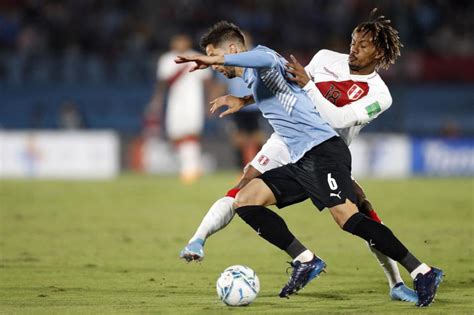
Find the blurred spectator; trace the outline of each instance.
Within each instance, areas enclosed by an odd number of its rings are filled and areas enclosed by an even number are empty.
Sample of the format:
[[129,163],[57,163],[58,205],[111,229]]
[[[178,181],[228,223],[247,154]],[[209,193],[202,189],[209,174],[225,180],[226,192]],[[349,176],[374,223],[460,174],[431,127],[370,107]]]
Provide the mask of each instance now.
[[[157,88],[147,111],[147,122],[152,122],[154,118],[148,116],[161,114],[166,95],[166,106],[164,124],[167,136],[175,146],[180,164],[180,175],[183,182],[187,184],[192,183],[198,179],[202,173],[200,137],[203,129],[205,113],[204,90],[205,84],[211,80],[212,75],[209,69],[189,73],[190,64],[176,64],[173,60],[179,55],[194,54],[198,53],[192,49],[192,39],[186,34],[177,34],[170,40],[170,51],[161,56],[158,61],[157,75],[158,81]],[[148,129],[157,128],[153,124],[149,124]]]
[[[132,137],[141,131],[140,119],[146,103],[149,98],[149,87],[155,80],[155,56],[164,54],[168,47],[168,40],[173,34],[183,33],[196,40],[210,25],[223,18],[237,23],[250,32],[258,42],[280,51],[286,57],[291,53],[296,54],[302,63],[307,63],[316,51],[323,48],[346,52],[350,43],[348,39],[353,25],[365,20],[373,7],[378,5],[380,13],[390,18],[399,31],[404,46],[400,60],[383,75],[387,82],[401,87],[389,115],[403,118],[411,100],[400,101],[407,90],[420,102],[424,101],[417,89],[423,89],[423,96],[437,95],[432,100],[456,94],[455,106],[445,107],[436,114],[438,123],[416,128],[415,121],[399,127],[392,119],[383,125],[376,124],[368,127],[372,131],[412,131],[439,134],[442,118],[453,112],[462,135],[473,134],[472,121],[468,117],[472,111],[472,84],[474,80],[474,1],[409,0],[403,1],[348,0],[332,1],[308,0],[301,1],[279,0],[252,0],[230,1],[206,0],[144,0],[134,1],[112,0],[1,0],[0,5],[0,86],[2,97],[0,104],[0,124],[5,128],[53,128],[59,126],[60,107],[46,105],[59,103],[62,98],[81,99],[82,119],[89,118],[88,127],[101,128],[113,128]],[[147,124],[155,135],[160,128],[155,118],[162,109],[151,106],[147,111]],[[230,120],[207,120],[206,131],[225,130],[224,125]],[[248,140],[238,140],[236,144],[240,147]],[[215,132],[211,134],[225,138],[226,134]],[[435,106],[431,101],[422,106]],[[39,102],[45,106],[36,108]],[[242,139],[239,133],[235,139]]]
[[[30,73],[45,80],[61,80],[70,73],[61,68],[70,66],[67,55],[72,51],[80,63],[86,64],[90,59],[94,60],[91,67],[81,79],[88,82],[88,73],[99,81],[116,80],[148,80],[148,77],[133,69],[144,69],[142,60],[148,60],[154,51],[163,52],[167,46],[167,38],[176,33],[184,33],[196,38],[217,20],[226,19],[236,22],[253,34],[260,43],[268,45],[284,53],[290,52],[309,59],[314,51],[322,47],[338,50],[348,46],[347,37],[352,30],[353,25],[367,18],[371,9],[378,4],[381,12],[392,19],[399,30],[402,41],[405,45],[403,54],[426,54],[440,58],[454,58],[459,55],[472,57],[469,65],[473,64],[474,2],[466,0],[452,1],[428,1],[424,0],[398,1],[375,3],[371,0],[348,0],[334,1],[244,0],[237,2],[211,0],[189,1],[185,0],[139,1],[109,1],[38,0],[34,1],[0,1],[0,50],[7,56],[0,61],[0,68],[7,68],[11,62],[17,62],[25,73],[18,78],[13,70],[0,73],[0,79],[19,83],[30,78]],[[394,69],[398,76],[389,76],[393,80],[406,81],[405,72]],[[42,57],[43,62],[37,63],[25,59],[32,54]],[[393,68],[404,69],[404,58]],[[40,68],[48,75],[38,75],[36,67]],[[57,62],[58,58],[68,60],[62,64]],[[302,62],[310,61],[302,58]]]

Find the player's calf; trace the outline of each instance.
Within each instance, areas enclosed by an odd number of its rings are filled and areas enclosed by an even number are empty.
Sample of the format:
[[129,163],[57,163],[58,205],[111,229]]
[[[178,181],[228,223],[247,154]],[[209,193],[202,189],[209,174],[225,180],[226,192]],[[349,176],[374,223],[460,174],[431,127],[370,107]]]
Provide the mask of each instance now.
[[421,262],[414,256],[407,249],[386,226],[369,219],[360,213],[356,213],[347,220],[343,227],[344,230],[365,239],[369,244],[384,254],[395,260],[405,267],[415,281],[415,290],[418,296],[418,306],[427,306],[432,303],[438,287],[439,283],[437,279],[441,277],[442,271],[438,269],[432,268]]
[[359,211],[368,217],[376,221],[377,222],[382,223],[382,221],[377,214],[369,200],[367,200],[366,195],[362,187],[354,180],[353,181],[353,186],[356,197],[356,205]]

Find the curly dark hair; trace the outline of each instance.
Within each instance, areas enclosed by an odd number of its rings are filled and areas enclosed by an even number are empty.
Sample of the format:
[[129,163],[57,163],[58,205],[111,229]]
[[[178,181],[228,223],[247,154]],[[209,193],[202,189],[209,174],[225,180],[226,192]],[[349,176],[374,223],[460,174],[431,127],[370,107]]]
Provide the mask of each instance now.
[[369,21],[361,23],[354,29],[353,33],[361,32],[366,33],[370,32],[372,35],[372,40],[377,49],[383,52],[383,56],[382,57],[377,65],[378,68],[388,69],[390,65],[395,63],[396,59],[401,55],[400,50],[403,45],[400,40],[397,30],[390,25],[391,21],[382,15],[375,17],[378,8],[374,8],[369,15]]
[[244,36],[242,32],[239,27],[232,23],[225,20],[218,22],[208,29],[208,31],[202,36],[200,40],[200,44],[201,48],[205,50],[208,45],[211,44],[217,46],[223,42],[229,40],[236,40],[245,46],[245,41]]

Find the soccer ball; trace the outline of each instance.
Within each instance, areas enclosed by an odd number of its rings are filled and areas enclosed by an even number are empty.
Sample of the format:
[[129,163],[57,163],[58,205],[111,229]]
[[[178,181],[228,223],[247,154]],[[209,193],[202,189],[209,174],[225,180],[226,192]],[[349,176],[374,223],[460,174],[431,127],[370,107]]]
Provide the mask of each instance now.
[[251,268],[241,265],[233,265],[224,270],[218,279],[216,285],[217,294],[222,302],[229,306],[243,306],[248,305],[253,302],[259,292],[260,286],[259,278]]

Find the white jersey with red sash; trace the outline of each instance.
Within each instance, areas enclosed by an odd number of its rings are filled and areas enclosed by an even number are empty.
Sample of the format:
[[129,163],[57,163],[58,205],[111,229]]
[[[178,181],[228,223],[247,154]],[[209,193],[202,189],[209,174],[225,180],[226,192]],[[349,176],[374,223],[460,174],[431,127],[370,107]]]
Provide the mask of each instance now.
[[392,100],[389,90],[377,72],[366,75],[354,75],[350,74],[347,54],[343,54],[328,50],[321,50],[315,55],[311,61],[305,68],[307,72],[312,79],[304,88],[305,89],[315,105],[316,110],[320,112],[321,116],[335,129],[348,145],[364,126],[377,117],[391,106]]
[[[204,90],[203,81],[210,78],[212,74],[209,69],[189,73],[190,64],[176,64],[174,60],[178,54],[176,52],[170,51],[160,57],[158,62],[157,73],[158,80],[165,81],[168,86],[168,91],[167,106],[165,122],[167,134],[172,139],[177,139],[192,135],[199,135],[202,130],[204,122],[204,112],[205,108],[204,101]],[[194,51],[188,51],[183,55],[192,54],[199,54]]]

